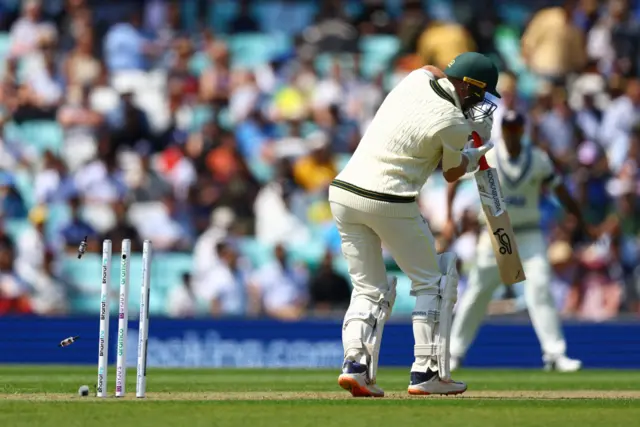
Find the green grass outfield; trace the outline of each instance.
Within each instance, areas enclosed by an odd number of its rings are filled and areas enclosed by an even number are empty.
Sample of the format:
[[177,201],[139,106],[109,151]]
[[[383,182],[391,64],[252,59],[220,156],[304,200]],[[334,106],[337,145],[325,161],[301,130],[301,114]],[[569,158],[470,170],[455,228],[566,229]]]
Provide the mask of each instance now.
[[[462,426],[555,427],[591,427],[640,426],[640,371],[585,371],[574,374],[561,374],[527,370],[461,370],[454,377],[469,383],[468,393],[455,397],[411,397],[406,394],[408,370],[382,369],[378,382],[387,391],[388,397],[381,399],[354,399],[336,386],[337,372],[324,370],[299,371],[279,370],[150,369],[148,373],[148,399],[135,399],[135,371],[128,370],[126,398],[97,399],[93,392],[97,374],[95,367],[0,366],[0,427],[76,426],[159,427],[167,426],[202,427],[230,426],[273,427],[337,426],[354,427]],[[77,395],[77,389],[84,384],[91,386],[92,396],[82,398]],[[114,392],[115,371],[112,367],[109,373],[109,392]]]

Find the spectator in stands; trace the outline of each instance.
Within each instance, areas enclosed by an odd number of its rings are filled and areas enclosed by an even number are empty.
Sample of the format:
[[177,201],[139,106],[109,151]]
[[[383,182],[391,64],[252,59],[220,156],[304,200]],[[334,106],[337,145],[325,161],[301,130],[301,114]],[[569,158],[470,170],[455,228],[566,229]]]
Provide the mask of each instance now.
[[362,9],[358,17],[356,18],[354,23],[361,35],[370,34],[393,34],[395,29],[395,23],[389,13],[386,9],[384,0],[364,0]]
[[307,144],[310,154],[299,159],[294,166],[294,175],[296,182],[300,187],[308,192],[318,192],[326,189],[337,174],[337,172],[327,136],[320,131],[309,136]]
[[199,94],[199,80],[189,67],[190,60],[193,56],[194,52],[193,45],[190,39],[186,37],[182,37],[175,40],[173,43],[172,59],[171,59],[168,71],[168,80],[179,83],[180,92],[185,95],[186,99],[193,100]]
[[553,276],[550,287],[557,310],[566,316],[567,302],[567,298],[571,288],[575,280],[578,266],[576,258],[570,243],[564,240],[559,240],[552,243],[547,252],[550,264],[553,271]]
[[[168,50],[174,42],[183,37],[190,37],[189,33],[184,31],[182,27],[182,17],[181,8],[182,4],[179,2],[168,2],[160,0],[155,0],[146,2],[145,17],[145,27],[148,33],[153,35],[158,48]],[[165,60],[157,64],[161,66],[166,64],[166,57]]]
[[309,283],[310,301],[310,307],[315,315],[330,314],[344,310],[348,307],[351,296],[351,289],[350,284],[344,276],[336,272],[333,266],[333,257],[330,251],[325,252],[325,253],[318,271],[314,274]]
[[47,241],[45,231],[48,215],[48,211],[46,207],[42,206],[35,206],[29,213],[29,220],[32,226],[20,234],[17,240],[17,255],[15,261],[15,269],[20,278],[28,283],[34,280],[44,263],[45,254],[47,247]]
[[638,60],[640,52],[638,41],[640,38],[640,30],[637,17],[633,15],[630,9],[631,2],[627,0],[615,0],[610,2],[610,11],[613,22],[610,29],[611,33],[611,40],[615,53],[614,69],[624,76],[633,76],[637,77],[640,70],[640,64]]
[[636,182],[631,181],[621,181],[619,191],[617,203],[617,208],[620,218],[620,262],[625,274],[625,290],[626,308],[632,312],[637,312],[639,307],[640,299],[640,288],[637,287],[638,273],[640,269],[640,203],[638,199]]
[[[82,34],[87,34],[87,29],[95,30],[97,34],[99,31],[98,19],[94,19],[94,14],[87,0],[66,0],[63,7],[56,16],[57,25],[60,35],[60,47],[65,52],[73,50],[76,43],[80,39]],[[102,49],[97,39],[92,37],[92,51],[97,52]]]
[[221,135],[220,146],[210,152],[207,156],[207,162],[210,171],[214,173],[214,180],[220,191],[217,203],[231,207],[236,214],[238,226],[244,227],[248,232],[252,232],[255,218],[253,207],[260,187],[257,181],[249,169],[247,162],[239,153],[233,135],[225,132]]
[[621,165],[626,157],[629,145],[629,134],[633,126],[640,121],[640,80],[636,79],[630,79],[626,85],[625,94],[612,101],[604,113],[600,130],[600,140],[607,153],[612,170],[615,172],[619,171]]
[[138,178],[137,182],[133,184],[131,188],[133,200],[137,202],[149,202],[159,200],[173,193],[170,184],[164,178],[152,165],[151,155],[144,154],[139,157],[141,169],[138,174]]
[[189,318],[194,317],[198,314],[199,302],[192,288],[192,281],[190,273],[184,273],[181,277],[181,283],[171,289],[168,295],[167,302],[167,312],[170,317],[177,318]]
[[90,27],[84,26],[79,29],[75,39],[75,44],[72,50],[65,59],[63,63],[63,73],[65,81],[68,86],[78,86],[83,87],[94,84],[99,80],[103,65],[93,52],[94,40],[94,30]]
[[131,248],[133,252],[139,252],[142,248],[143,241],[138,231],[131,223],[127,215],[127,206],[124,201],[118,200],[112,204],[112,208],[115,219],[114,224],[100,236],[100,240],[110,239],[113,242],[120,242],[124,239],[131,239]]
[[608,320],[618,315],[621,301],[622,284],[619,282],[620,276],[610,255],[612,247],[608,244],[597,243],[588,247],[579,255],[580,263],[580,272],[573,283],[567,299],[566,313],[583,320],[600,321]]
[[207,279],[194,283],[194,290],[197,296],[207,302],[211,315],[216,317],[227,316],[257,315],[260,309],[259,300],[251,291],[256,288],[251,286],[249,281],[250,271],[239,260],[238,249],[232,241],[225,241],[217,244],[216,249],[217,255],[220,262],[211,267]]
[[333,153],[351,153],[356,149],[361,137],[359,130],[359,124],[353,118],[349,117],[342,111],[338,105],[332,105],[328,108],[316,109],[314,113],[314,118],[319,129],[323,131],[328,135]]
[[41,315],[62,315],[68,313],[68,304],[67,285],[58,275],[55,269],[55,257],[53,251],[47,250],[45,253],[44,262],[41,268],[30,283],[32,290],[31,301],[31,305],[34,312]]
[[52,24],[43,22],[41,18],[42,13],[41,0],[26,0],[22,2],[22,15],[13,25],[10,32],[11,42],[10,55],[13,57],[22,57],[35,51],[42,33],[48,31],[55,30]]
[[[597,64],[598,71],[606,75],[611,75],[614,71],[614,64],[616,61],[616,51],[614,43],[613,31],[626,21],[630,21],[630,15],[627,0],[609,0],[604,11],[594,24],[587,34],[587,44],[586,48],[589,59],[594,60]],[[618,53],[619,58],[624,58],[625,55],[621,49]]]
[[277,162],[274,180],[262,187],[255,200],[254,208],[256,220],[255,233],[257,240],[265,244],[275,244],[285,240],[291,244],[303,244],[310,240],[310,232],[304,220],[294,214],[295,201],[301,191],[294,182],[292,166],[288,159],[283,159]]
[[42,167],[40,171],[36,173],[34,180],[35,203],[42,204],[54,203],[66,199],[69,194],[76,190],[75,188],[72,176],[68,173],[67,166],[61,159],[54,155],[51,151],[47,150],[43,155]]
[[13,177],[9,173],[3,172],[0,175],[0,209],[4,218],[15,219],[23,219],[27,217],[27,209],[23,199],[19,192],[17,191]]
[[580,166],[574,177],[574,181],[576,185],[576,190],[577,200],[582,208],[584,218],[589,224],[597,226],[604,226],[605,222],[610,221],[615,215],[616,210],[614,201],[607,190],[607,184],[611,177],[606,156],[599,145],[590,141],[585,141],[578,147],[577,154],[578,161]]
[[135,224],[142,238],[152,240],[155,249],[162,251],[183,251],[190,247],[192,241],[192,237],[190,232],[185,225],[181,210],[176,204],[176,202],[172,195],[167,195],[160,201],[137,205],[148,205],[143,215]]
[[35,160],[35,153],[31,153],[30,150],[14,138],[7,137],[4,131],[6,117],[3,117],[0,113],[0,170],[9,171],[15,171],[24,168],[30,168],[32,160]]
[[200,98],[205,103],[210,103],[215,106],[224,106],[228,105],[231,87],[230,55],[227,46],[223,42],[215,40],[210,43],[207,48],[207,53],[212,64],[209,68],[205,69],[201,75],[199,84],[200,90]]
[[599,134],[602,118],[602,111],[608,106],[609,100],[607,92],[607,80],[598,72],[595,62],[590,61],[582,74],[575,79],[570,86],[569,93],[569,104],[572,110],[576,111],[576,125],[588,140],[595,141],[599,141]]
[[96,155],[98,131],[104,123],[104,116],[93,109],[91,105],[90,98],[91,90],[89,86],[69,86],[67,94],[67,103],[62,106],[58,111],[57,121],[64,129],[64,153],[65,161],[71,171],[75,171],[86,162],[91,160]]
[[132,149],[141,146],[149,146],[152,137],[148,118],[146,112],[136,106],[133,99],[134,93],[132,89],[123,89],[120,96],[120,101],[116,109],[112,110],[107,116],[107,120],[112,133],[112,139],[114,147],[122,147]]
[[32,309],[28,293],[28,286],[22,278],[17,273],[14,267],[15,259],[14,246],[8,241],[4,241],[0,243],[0,315],[15,314],[27,314],[32,312]]
[[74,175],[75,179],[75,186],[85,201],[89,203],[111,203],[124,198],[127,192],[127,185],[125,181],[123,172],[118,164],[117,153],[107,145],[105,146],[106,141],[99,141],[98,147],[98,151],[100,158],[94,160],[76,171]]
[[434,20],[429,22],[419,38],[417,49],[418,53],[421,58],[424,65],[434,65],[441,69],[445,69],[448,63],[457,56],[462,53],[475,50],[476,45],[470,34],[464,26],[456,22],[446,22]]
[[230,31],[235,34],[236,33],[253,33],[258,32],[259,28],[258,24],[256,20],[251,13],[251,2],[248,0],[239,0],[239,10],[237,16],[231,21],[230,26]]
[[55,54],[55,39],[43,36],[40,43],[40,51],[32,56],[31,60],[27,62],[27,69],[23,84],[19,87],[18,98],[18,106],[13,115],[13,119],[18,123],[33,120],[55,120],[57,109],[64,100],[64,91],[62,77],[57,69]]
[[151,44],[146,40],[141,31],[142,19],[140,11],[137,10],[131,13],[127,22],[120,22],[113,25],[105,35],[103,52],[106,64],[110,72],[116,72],[138,70],[145,70],[147,67],[147,56],[153,52]]
[[229,110],[230,118],[233,123],[241,123],[258,107],[258,103],[260,96],[260,92],[257,84],[255,75],[252,71],[241,70],[233,74],[233,89],[229,101]]
[[237,149],[245,160],[250,164],[264,164],[266,161],[264,154],[268,146],[272,144],[277,138],[277,125],[266,118],[264,112],[258,108],[254,108],[249,114],[247,118],[238,124],[235,129],[235,137],[237,140]]
[[304,315],[308,302],[308,271],[303,265],[292,262],[282,244],[276,244],[274,251],[275,260],[259,269],[254,275],[251,282],[254,287],[255,296],[259,299],[265,315],[282,320],[298,320]]
[[584,36],[579,28],[572,22],[573,14],[578,4],[578,0],[565,0],[564,5],[559,7],[551,7],[540,10],[534,16],[528,25],[522,37],[522,56],[529,69],[541,77],[555,83],[563,84],[567,75],[581,70],[586,62],[586,56]]
[[217,244],[223,241],[229,237],[230,230],[233,226],[235,221],[235,215],[233,210],[225,205],[212,210],[210,225],[205,232],[200,235],[196,240],[193,252],[193,272],[192,276],[197,280],[206,280],[206,275],[210,267],[219,261],[216,253]]
[[548,112],[542,115],[539,125],[541,139],[538,144],[546,145],[553,158],[566,165],[575,155],[575,144],[576,128],[574,120],[574,115],[569,106],[565,91],[563,90],[558,90],[553,94],[552,103],[552,109]]
[[81,200],[78,195],[74,195],[69,200],[70,214],[71,218],[67,224],[63,225],[59,232],[65,247],[68,252],[73,253],[76,251],[80,243],[87,237],[92,244],[97,240],[98,234],[92,226],[81,217]]

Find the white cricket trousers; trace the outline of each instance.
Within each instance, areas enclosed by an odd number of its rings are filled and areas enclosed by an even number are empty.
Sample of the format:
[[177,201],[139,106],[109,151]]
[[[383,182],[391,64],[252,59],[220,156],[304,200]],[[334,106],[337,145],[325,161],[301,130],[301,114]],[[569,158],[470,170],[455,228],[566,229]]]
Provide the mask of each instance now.
[[341,236],[341,245],[343,254],[348,264],[349,272],[353,287],[353,297],[362,296],[374,302],[378,302],[382,291],[388,288],[387,275],[383,259],[382,244],[388,250],[402,270],[412,280],[412,293],[438,287],[442,275],[437,264],[434,238],[425,220],[419,215],[412,217],[391,217],[360,211],[335,202],[330,202],[332,213]]
[[[546,252],[546,245],[542,234],[538,229],[516,233],[516,239],[527,281],[512,286],[524,287],[524,294],[531,321],[543,351],[545,355],[554,356],[564,355],[566,351],[566,343],[561,330],[559,319],[550,290],[551,271]],[[486,312],[487,307],[494,293],[501,282],[488,232],[482,232],[478,244],[477,264],[470,272],[468,286],[458,302],[451,333],[451,356],[459,358],[463,358],[475,337]]]

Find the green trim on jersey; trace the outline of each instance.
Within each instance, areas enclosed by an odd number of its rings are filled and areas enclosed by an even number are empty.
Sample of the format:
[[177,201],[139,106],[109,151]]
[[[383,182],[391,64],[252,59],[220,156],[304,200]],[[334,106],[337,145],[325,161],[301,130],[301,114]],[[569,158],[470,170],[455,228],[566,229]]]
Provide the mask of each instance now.
[[362,197],[378,201],[392,203],[412,203],[416,201],[415,197],[391,195],[367,190],[346,182],[338,180],[333,180],[331,185]]
[[434,80],[431,80],[430,83],[431,87],[437,95],[456,106],[455,100]]

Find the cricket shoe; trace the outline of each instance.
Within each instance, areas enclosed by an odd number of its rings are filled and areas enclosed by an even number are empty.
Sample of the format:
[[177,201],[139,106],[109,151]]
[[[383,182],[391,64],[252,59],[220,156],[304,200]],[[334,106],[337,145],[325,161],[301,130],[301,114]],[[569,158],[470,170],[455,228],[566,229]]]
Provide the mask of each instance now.
[[353,361],[346,361],[343,367],[343,371],[337,380],[340,387],[350,392],[353,397],[384,397],[384,391],[375,384],[371,382],[369,378],[367,366]]
[[455,395],[463,393],[467,390],[467,385],[462,382],[458,382],[451,380],[441,380],[439,376],[438,372],[428,371],[427,373],[417,372],[411,372],[411,380],[408,389],[408,393],[412,395],[429,395],[433,394],[442,395]]
[[553,371],[565,373],[574,372],[579,371],[582,367],[582,363],[580,360],[574,359],[569,358],[563,355],[554,357],[545,355],[543,358],[545,364],[544,369],[546,371]]

